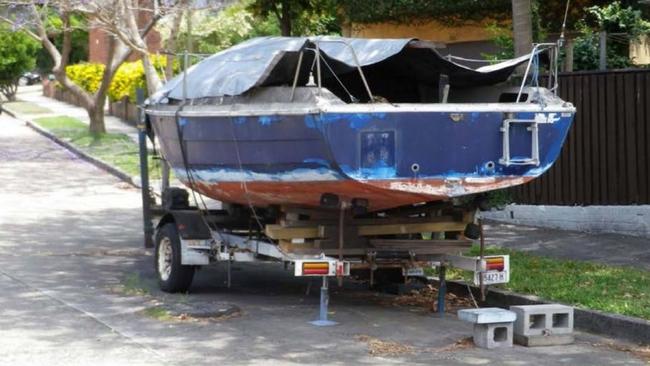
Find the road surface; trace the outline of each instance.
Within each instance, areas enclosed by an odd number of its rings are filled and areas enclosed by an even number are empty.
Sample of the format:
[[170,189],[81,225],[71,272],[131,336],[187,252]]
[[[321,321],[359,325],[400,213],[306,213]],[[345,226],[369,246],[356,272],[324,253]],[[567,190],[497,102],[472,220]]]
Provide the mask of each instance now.
[[[591,344],[609,342],[603,338],[580,334],[576,345],[533,349],[521,347],[500,351],[449,347],[457,341],[471,335],[471,327],[450,316],[440,319],[421,309],[393,306],[389,298],[350,286],[343,289],[332,288],[331,315],[341,325],[318,329],[308,324],[317,314],[318,293],[316,282],[307,295],[308,280],[294,278],[279,266],[237,266],[233,272],[233,287],[226,289],[224,268],[212,267],[198,272],[190,295],[168,295],[157,292],[151,262],[151,254],[141,249],[140,193],[73,155],[4,114],[0,118],[0,204],[0,365],[204,365],[391,364],[470,365],[496,364],[509,365],[642,365],[646,363],[630,354]],[[172,306],[204,309],[239,308],[239,315],[217,320],[159,320],[150,310],[160,306]],[[370,346],[387,347],[406,346],[406,352],[395,355],[369,354]]]

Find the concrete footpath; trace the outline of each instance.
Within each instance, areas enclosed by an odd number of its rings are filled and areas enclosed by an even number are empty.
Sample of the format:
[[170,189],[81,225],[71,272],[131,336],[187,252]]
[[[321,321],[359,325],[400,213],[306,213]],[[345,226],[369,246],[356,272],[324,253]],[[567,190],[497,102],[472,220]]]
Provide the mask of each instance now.
[[616,205],[601,206],[597,205],[583,206],[530,205],[509,204],[502,210],[489,211],[484,213],[487,219],[515,225],[531,225],[555,229],[587,232],[596,234],[603,233],[619,234],[641,238],[650,241],[650,205],[630,205],[626,206]]
[[[330,315],[341,324],[327,328],[315,328],[307,323],[316,316],[318,299],[317,285],[309,286],[309,280],[294,277],[279,266],[235,265],[232,289],[224,286],[225,272],[223,267],[210,267],[198,272],[190,294],[168,295],[157,291],[150,252],[142,250],[140,199],[138,191],[69,153],[16,120],[3,115],[0,119],[0,174],[2,180],[0,222],[0,365],[59,365],[220,364],[235,365],[362,364],[483,365],[645,365],[645,361],[612,345],[614,341],[580,333],[574,346],[531,348],[517,347],[492,352],[463,345],[463,340],[472,334],[471,326],[450,315],[440,319],[420,308],[395,306],[391,298],[360,289],[351,282],[341,289],[333,287]],[[169,305],[212,308],[235,306],[241,311],[235,316],[214,320],[166,319],[155,316],[155,308]]]
[[[17,93],[17,99],[21,101],[32,103],[41,107],[49,109],[52,113],[40,113],[34,114],[24,113],[20,113],[20,118],[27,119],[56,116],[67,116],[75,118],[86,124],[90,121],[86,111],[83,108],[44,96],[41,85],[35,85],[31,86],[20,86]],[[122,133],[128,135],[131,139],[137,143],[138,139],[138,132],[135,127],[126,123],[122,120],[116,117],[105,114],[105,125],[108,133]]]
[[486,221],[485,228],[486,244],[500,246],[541,255],[564,259],[592,261],[610,265],[635,267],[641,269],[650,270],[650,239],[618,234],[603,233],[599,234],[510,224],[506,224],[493,221]]

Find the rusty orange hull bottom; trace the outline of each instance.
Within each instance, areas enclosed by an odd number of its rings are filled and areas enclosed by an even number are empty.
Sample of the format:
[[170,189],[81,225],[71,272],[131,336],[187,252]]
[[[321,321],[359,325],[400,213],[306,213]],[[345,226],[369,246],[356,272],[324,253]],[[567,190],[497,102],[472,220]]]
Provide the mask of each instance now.
[[450,199],[456,197],[490,191],[526,183],[535,177],[499,177],[497,178],[467,178],[455,180],[440,179],[380,180],[367,181],[345,180],[310,182],[291,182],[269,181],[239,182],[227,182],[209,183],[200,181],[194,182],[193,189],[206,196],[223,202],[234,203],[259,207],[274,205],[301,207],[320,207],[320,197],[325,193],[337,194],[342,200],[350,200],[354,198],[362,198],[368,200],[370,212],[419,203]]

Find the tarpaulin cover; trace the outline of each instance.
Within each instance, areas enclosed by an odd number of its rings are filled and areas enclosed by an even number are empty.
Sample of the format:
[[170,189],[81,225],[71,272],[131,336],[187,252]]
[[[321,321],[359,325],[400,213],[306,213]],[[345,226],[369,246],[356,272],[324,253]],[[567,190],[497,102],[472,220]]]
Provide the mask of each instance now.
[[[317,44],[326,62],[321,63],[322,73],[332,72],[338,75],[351,74],[357,75],[356,70],[357,64],[363,68],[369,67],[391,65],[396,73],[410,73],[412,78],[435,81],[431,73],[447,75],[452,86],[477,85],[488,85],[506,80],[516,66],[528,60],[531,55],[526,55],[509,61],[474,69],[453,62],[443,57],[432,47],[422,46],[422,42],[412,39],[370,39],[331,37],[262,37],[249,40],[210,56],[188,69],[185,82],[183,73],[172,79],[159,91],[150,98],[151,103],[164,103],[165,98],[176,99],[192,99],[240,95],[257,86],[274,85],[292,85],[299,53],[305,51],[298,85],[303,85],[308,81],[309,70],[315,70],[313,60]],[[382,72],[392,72],[384,67]]]

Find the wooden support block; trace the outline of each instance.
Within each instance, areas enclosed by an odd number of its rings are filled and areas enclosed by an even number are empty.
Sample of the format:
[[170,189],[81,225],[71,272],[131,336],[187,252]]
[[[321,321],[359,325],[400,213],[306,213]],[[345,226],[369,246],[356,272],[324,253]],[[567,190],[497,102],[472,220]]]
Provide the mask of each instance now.
[[265,230],[266,235],[270,238],[278,240],[281,239],[308,238],[320,238],[324,237],[324,233],[325,231],[323,226],[303,227],[283,227],[280,225],[266,225]]
[[405,224],[426,223],[455,221],[452,216],[437,216],[435,217],[405,217],[383,218],[357,219],[352,219],[352,224],[362,226],[369,225],[382,225]]
[[428,223],[403,224],[381,225],[363,225],[358,227],[358,235],[365,236],[399,234],[407,234],[427,232],[465,231],[466,223],[462,222],[432,222]]
[[477,210],[468,210],[470,211],[465,211],[463,214],[463,222],[468,223],[473,222],[475,217],[476,211]]
[[318,254],[321,250],[317,244],[313,242],[308,242],[297,244],[290,241],[292,240],[280,239],[278,245],[283,252],[288,253],[304,252],[306,251],[310,253],[314,252],[314,253]]

